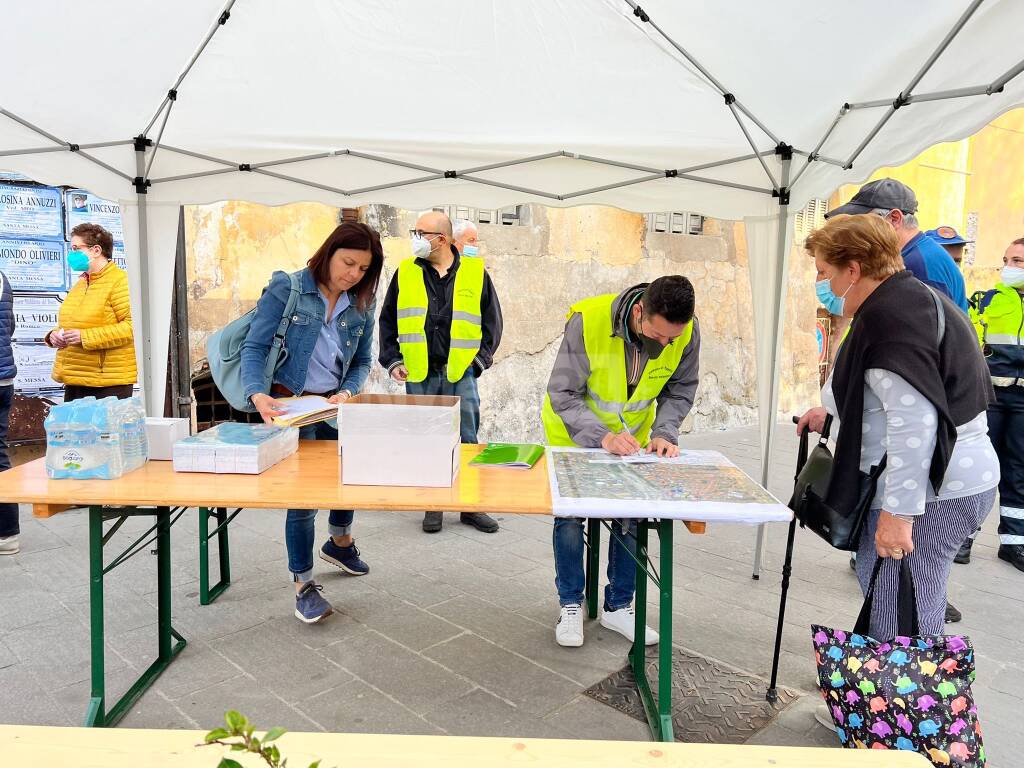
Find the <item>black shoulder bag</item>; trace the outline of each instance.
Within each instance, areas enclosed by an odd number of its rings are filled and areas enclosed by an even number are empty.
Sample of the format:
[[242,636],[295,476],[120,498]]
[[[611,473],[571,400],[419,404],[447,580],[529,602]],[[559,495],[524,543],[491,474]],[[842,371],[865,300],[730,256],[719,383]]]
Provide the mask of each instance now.
[[[845,510],[837,510],[823,501],[827,497],[834,465],[834,457],[827,444],[833,416],[828,415],[817,445],[808,454],[809,440],[807,429],[801,435],[794,492],[789,504],[801,526],[808,528],[838,550],[857,551],[863,526],[876,492],[878,481],[886,465],[887,456],[883,455],[878,465],[871,467],[869,473],[859,472],[858,498]],[[929,288],[937,311],[937,343],[941,345],[945,330],[945,313],[940,299],[933,289]]]

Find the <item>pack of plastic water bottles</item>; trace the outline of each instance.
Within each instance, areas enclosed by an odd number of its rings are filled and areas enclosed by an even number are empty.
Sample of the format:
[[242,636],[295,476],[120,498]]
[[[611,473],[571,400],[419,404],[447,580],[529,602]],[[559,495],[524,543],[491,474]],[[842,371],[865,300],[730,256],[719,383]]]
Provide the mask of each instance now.
[[94,396],[53,406],[44,422],[47,438],[46,466],[48,476],[53,479],[115,479],[144,465],[148,459],[148,443],[145,425],[145,410],[138,398],[120,399],[109,397],[98,400]]

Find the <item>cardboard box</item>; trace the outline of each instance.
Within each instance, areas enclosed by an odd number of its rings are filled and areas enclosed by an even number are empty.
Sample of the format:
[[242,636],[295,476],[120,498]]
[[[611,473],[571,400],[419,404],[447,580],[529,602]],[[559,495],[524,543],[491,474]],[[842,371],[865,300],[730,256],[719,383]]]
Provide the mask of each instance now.
[[190,419],[183,418],[146,417],[145,424],[150,460],[172,460],[174,445],[177,441],[186,438],[190,435]]
[[339,409],[339,444],[342,484],[354,485],[413,486],[422,487],[451,487],[460,467],[460,398],[447,396],[361,395],[344,402]]

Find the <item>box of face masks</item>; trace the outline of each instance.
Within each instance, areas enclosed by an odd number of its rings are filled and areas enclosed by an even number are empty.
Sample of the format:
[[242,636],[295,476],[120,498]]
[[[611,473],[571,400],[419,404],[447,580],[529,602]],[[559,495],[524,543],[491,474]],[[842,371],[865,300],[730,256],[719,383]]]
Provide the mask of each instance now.
[[349,485],[416,486],[423,487],[450,487],[460,469],[460,398],[447,396],[361,395],[344,402],[339,409],[339,449],[341,456],[341,483]]
[[259,474],[293,454],[298,448],[298,429],[228,422],[175,442],[173,453],[173,466],[175,471],[186,472]]

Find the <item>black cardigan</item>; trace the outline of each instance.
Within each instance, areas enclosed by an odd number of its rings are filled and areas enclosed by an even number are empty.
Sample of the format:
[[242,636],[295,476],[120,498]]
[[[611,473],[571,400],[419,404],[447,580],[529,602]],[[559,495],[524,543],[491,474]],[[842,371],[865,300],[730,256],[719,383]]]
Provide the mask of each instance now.
[[838,354],[832,384],[840,422],[833,473],[826,501],[836,509],[849,509],[856,503],[860,490],[860,468],[865,372],[870,369],[883,369],[900,375],[932,403],[938,414],[937,439],[929,473],[931,484],[937,492],[945,475],[956,440],[956,428],[972,420],[995,400],[990,377],[973,328],[963,311],[944,296],[940,296],[945,312],[945,331],[941,344],[937,344],[938,322],[934,301],[927,287],[905,269],[883,281],[864,302],[853,319],[850,331]]

